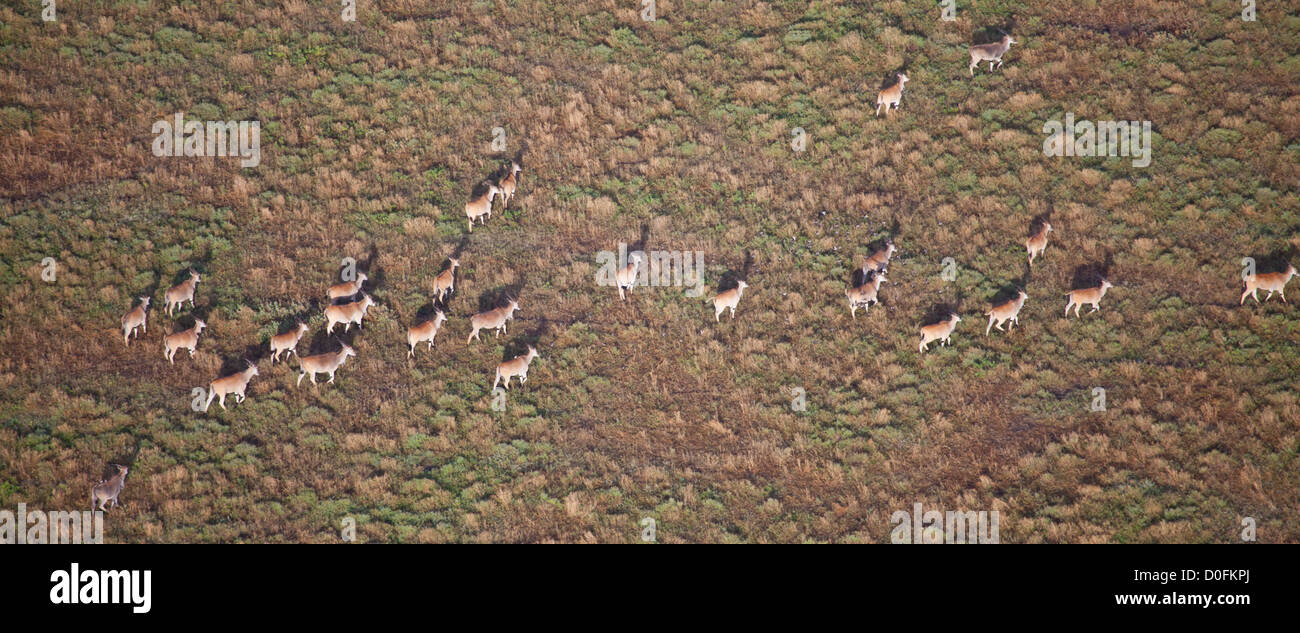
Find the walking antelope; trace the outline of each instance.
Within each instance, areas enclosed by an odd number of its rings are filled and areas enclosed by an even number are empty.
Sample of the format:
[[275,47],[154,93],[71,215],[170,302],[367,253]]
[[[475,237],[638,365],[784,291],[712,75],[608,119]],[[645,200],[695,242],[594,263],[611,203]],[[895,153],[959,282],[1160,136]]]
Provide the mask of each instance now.
[[352,281],[343,282],[330,286],[327,291],[328,299],[332,301],[338,298],[347,297],[352,297],[361,292],[363,284],[368,278],[365,273],[357,273],[356,278]]
[[1065,312],[1067,316],[1071,307],[1075,307],[1075,315],[1079,318],[1079,308],[1084,304],[1089,304],[1093,306],[1092,312],[1099,311],[1099,303],[1108,289],[1114,286],[1107,280],[1102,278],[1100,287],[1073,290],[1065,295],[1069,297]]
[[949,338],[955,329],[958,322],[962,321],[956,313],[950,313],[950,319],[930,325],[925,325],[920,328],[921,336],[921,340],[918,352],[922,353],[927,350],[929,343],[937,340],[941,341],[941,345],[948,345],[950,342]]
[[497,366],[493,386],[494,391],[498,383],[504,378],[505,384],[505,388],[509,390],[510,378],[515,376],[519,376],[521,385],[525,383],[531,360],[539,355],[534,347],[528,345],[528,350],[527,354],[518,356],[511,360],[503,362]]
[[192,309],[194,306],[194,295],[197,284],[200,280],[200,274],[190,268],[190,278],[167,290],[165,294],[165,300],[166,310],[169,317],[173,315],[173,308],[180,309],[185,301],[189,301]]
[[497,186],[503,202],[503,209],[507,207],[516,190],[518,182],[518,175],[522,170],[518,163],[512,161],[508,175],[500,180]]
[[1004,33],[1003,38],[998,42],[972,46],[970,50],[970,63],[968,71],[973,78],[973,69],[978,66],[981,61],[990,61],[990,71],[993,71],[995,61],[998,68],[1002,65],[1002,57],[1009,49],[1012,44],[1019,43],[1008,34]]
[[625,287],[629,292],[636,283],[638,274],[638,270],[641,259],[639,253],[634,253],[629,256],[631,261],[627,266],[615,272],[615,279],[619,294],[621,300],[625,299],[624,291]]
[[897,73],[898,83],[890,87],[881,90],[878,95],[876,116],[880,117],[882,105],[884,107],[885,115],[887,117],[891,104],[895,110],[899,107],[904,86],[909,78],[903,73]]
[[196,318],[194,327],[184,331],[164,336],[165,356],[170,363],[174,365],[174,354],[181,349],[187,349],[192,359],[195,353],[199,335],[206,326],[204,321]]
[[453,257],[449,257],[449,267],[435,278],[435,285],[434,290],[437,300],[445,305],[444,296],[448,296],[454,291],[455,271],[459,264],[458,259]]
[[129,470],[127,466],[113,464],[119,471],[108,480],[103,480],[92,488],[92,511],[101,510],[106,510],[110,502],[112,507],[118,507],[118,497],[124,485],[124,480]]
[[472,332],[467,339],[467,344],[470,340],[479,339],[478,333],[482,329],[495,329],[497,337],[506,331],[506,322],[513,318],[513,314],[518,307],[518,302],[510,299],[508,305],[476,314],[471,317]]
[[434,318],[418,325],[413,326],[408,330],[407,339],[410,346],[408,357],[413,357],[416,345],[420,342],[427,342],[429,350],[431,347],[436,335],[440,330],[442,324],[446,319],[445,313],[438,309]]
[[299,321],[294,329],[288,332],[272,336],[270,340],[270,344],[273,364],[277,361],[280,354],[283,352],[286,358],[290,353],[296,355],[296,346],[304,334],[309,330],[309,326]]
[[345,361],[348,356],[356,356],[355,351],[348,345],[340,343],[342,347],[338,352],[317,354],[300,359],[300,374],[297,381],[296,386],[300,386],[303,377],[310,375],[312,384],[317,384],[314,376],[318,373],[329,373],[328,383],[334,382],[335,372]]
[[246,361],[248,369],[211,381],[208,399],[204,407],[205,413],[215,397],[219,399],[219,403],[222,409],[226,409],[224,402],[225,396],[233,394],[236,398],[236,403],[242,403],[245,398],[245,390],[252,377],[258,375],[258,370],[255,364],[250,361]]
[[124,315],[122,319],[122,327],[124,335],[124,345],[129,346],[129,340],[131,336],[137,328],[141,329],[142,333],[147,333],[147,311],[150,301],[150,297],[140,297],[141,303]]
[[989,322],[986,328],[986,337],[994,326],[1004,332],[1002,325],[1010,320],[1007,332],[1018,323],[1018,314],[1028,296],[1024,291],[1020,290],[1016,299],[1013,299],[993,307],[985,314],[989,316]]
[[734,320],[735,309],[743,293],[748,286],[746,282],[740,280],[736,288],[721,292],[714,296],[713,300],[715,311],[715,322],[720,321],[720,316],[725,310],[730,309],[731,318]]
[[887,239],[882,248],[868,257],[864,263],[863,268],[863,274],[865,275],[871,272],[877,272],[884,271],[896,249],[892,239]]
[[326,306],[324,313],[327,323],[327,334],[332,334],[332,329],[335,324],[341,323],[345,325],[345,332],[349,330],[351,324],[356,323],[360,328],[363,319],[366,315],[368,308],[376,304],[370,296],[363,292],[362,299],[346,304]]
[[872,280],[864,282],[861,286],[854,288],[847,289],[845,293],[848,298],[849,305],[851,312],[851,316],[855,321],[856,317],[855,315],[857,307],[862,307],[865,313],[872,302],[879,303],[877,295],[881,282],[888,281],[883,272],[877,272]]
[[502,191],[494,184],[489,183],[487,191],[483,194],[467,203],[465,207],[465,212],[468,218],[469,230],[471,233],[475,219],[479,219],[481,224],[485,224],[484,216],[490,219],[493,198]]
[[1030,267],[1035,257],[1042,254],[1048,243],[1048,233],[1054,230],[1050,223],[1044,221],[1036,234],[1031,236],[1026,240],[1025,245],[1027,249],[1029,260]]
[[1245,289],[1242,295],[1240,304],[1243,304],[1247,295],[1251,296],[1258,303],[1256,292],[1260,288],[1268,291],[1265,301],[1271,298],[1273,292],[1279,292],[1284,303],[1285,301],[1284,287],[1291,277],[1297,274],[1296,268],[1289,264],[1286,272],[1264,273],[1249,274],[1244,277]]

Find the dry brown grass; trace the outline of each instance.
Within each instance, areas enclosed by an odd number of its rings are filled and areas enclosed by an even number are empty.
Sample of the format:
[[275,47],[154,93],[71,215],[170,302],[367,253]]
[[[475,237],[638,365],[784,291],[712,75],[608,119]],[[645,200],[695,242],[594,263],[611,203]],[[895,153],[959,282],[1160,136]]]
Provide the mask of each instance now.
[[[81,507],[109,461],[132,463],[121,510],[107,521],[110,541],[337,541],[342,517],[357,517],[360,540],[637,542],[642,516],[656,518],[660,542],[888,541],[890,513],[922,501],[928,508],[1000,510],[1004,542],[1236,541],[1242,516],[1257,519],[1261,541],[1298,541],[1296,312],[1290,305],[1236,306],[1240,257],[1295,261],[1300,121],[1294,16],[1262,3],[1257,25],[1223,18],[1212,3],[1102,3],[1094,8],[1060,0],[1033,7],[986,2],[943,24],[932,6],[659,2],[660,21],[647,25],[622,2],[486,3],[456,7],[392,1],[344,26],[333,9],[304,2],[61,7],[57,26],[0,7],[12,35],[0,74],[0,282],[6,295],[0,337],[0,506]],[[263,362],[246,401],[227,412],[192,413],[190,390],[243,363],[296,316],[313,318],[302,353],[337,349],[322,333],[319,300],[346,255],[360,260],[378,301],[335,384],[294,389],[292,368]],[[707,305],[672,288],[635,288],[627,302],[594,283],[596,252],[643,240],[645,248],[705,251],[710,292],[724,279],[750,282],[735,319],[712,323]],[[158,159],[149,152],[150,124],[177,111],[263,121],[263,166],[242,171],[233,159]],[[1151,168],[1133,170],[1126,161],[1044,158],[1041,123],[1070,110],[1080,118],[1153,120],[1158,138]],[[191,264],[202,269],[197,311],[208,323],[195,360],[166,365],[159,338],[190,323],[151,312],[149,334],[125,349],[113,331],[133,296],[162,289]],[[966,318],[947,349],[916,355],[917,327],[941,303],[974,315],[1007,283],[1025,283],[1030,295],[1013,335],[984,338]],[[462,263],[448,321],[432,352],[408,362],[402,334],[429,302],[432,279],[458,250]],[[471,189],[520,151],[525,168],[516,202],[467,237],[461,210]],[[850,321],[841,292],[873,241],[889,236],[901,247],[869,317]],[[966,78],[964,48],[977,28],[1013,25],[1020,44],[999,71]],[[521,308],[507,338],[464,344],[468,316],[508,292],[520,294]],[[1117,286],[1086,319],[1060,318],[1064,297],[1084,266],[1103,266]],[[503,414],[491,410],[491,368],[532,343],[543,353]],[[874,118],[874,92],[905,63],[911,80],[897,116]],[[1021,245],[1033,217],[1049,213],[1057,233],[1030,274]],[[58,282],[41,282],[40,260],[59,259]],[[809,130],[808,151],[789,151],[792,128]],[[938,278],[943,257],[959,262],[958,282]],[[508,130],[508,152],[490,151],[494,126]],[[1097,386],[1108,389],[1106,413],[1087,410]],[[792,387],[806,389],[808,412],[791,411]]]

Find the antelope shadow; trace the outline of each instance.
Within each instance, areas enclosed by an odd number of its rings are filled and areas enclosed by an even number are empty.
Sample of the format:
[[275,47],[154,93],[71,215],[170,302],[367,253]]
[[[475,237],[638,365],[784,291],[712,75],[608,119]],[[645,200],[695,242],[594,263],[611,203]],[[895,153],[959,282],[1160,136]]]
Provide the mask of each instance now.
[[933,304],[927,311],[921,325],[932,325],[941,322],[947,322],[950,318],[951,314],[960,314],[960,307],[959,302],[944,302]]
[[[320,298],[312,298],[308,300],[307,307],[294,313],[289,314],[281,318],[277,324],[276,335],[288,333],[295,330],[299,321],[312,327],[311,318],[323,314],[323,309]],[[269,339],[262,341],[265,343],[269,342]]]
[[1004,24],[985,25],[975,30],[972,34],[972,45],[979,45],[1000,42],[1005,35],[1015,31],[1015,20],[1013,16]]
[[1044,224],[1050,223],[1052,214],[1054,210],[1053,206],[1049,204],[1048,209],[1042,213],[1032,216],[1027,228],[1027,232],[1025,238],[1027,239],[1037,234]]
[[857,267],[852,272],[851,279],[852,287],[857,288],[870,282],[874,281],[875,277],[881,273],[877,271],[866,271],[861,267]]
[[358,269],[367,275],[365,292],[373,296],[383,291],[386,285],[386,273],[383,267],[379,262],[380,254],[377,244],[372,243],[364,261],[358,261]]
[[738,287],[740,281],[744,281],[749,278],[753,264],[753,258],[752,251],[747,250],[745,256],[745,260],[739,272],[733,269],[729,270],[722,275],[719,281],[717,292],[723,292]]
[[1019,282],[1009,282],[1002,285],[990,298],[989,302],[990,306],[997,306],[1010,301],[1017,299],[1021,290],[1026,288],[1026,279],[1022,277]]
[[201,318],[206,324],[206,313],[209,311],[205,308],[201,313],[198,309],[190,311],[188,315],[183,314],[175,316],[170,327],[170,331],[165,331],[164,334],[173,334],[189,330],[196,325],[195,321]]
[[1255,260],[1256,274],[1277,273],[1284,273],[1288,267],[1295,264],[1297,249],[1294,245],[1288,245],[1277,248],[1269,252],[1249,255]]
[[483,292],[479,295],[477,304],[479,313],[508,305],[508,301],[512,299],[519,302],[519,294],[525,284],[521,281],[516,283],[487,290]]
[[488,191],[496,182],[490,178],[483,180],[471,188],[469,200],[476,200],[488,192]]
[[1072,275],[1071,290],[1095,288],[1100,286],[1102,279],[1109,279],[1108,275],[1113,262],[1113,256],[1108,250],[1102,263],[1084,264],[1076,267]]
[[640,226],[639,237],[637,240],[628,244],[627,249],[629,254],[636,251],[645,251],[649,240],[650,235],[649,224],[643,222]]
[[[134,446],[130,449],[129,453],[116,455],[116,458],[107,462],[102,466],[100,480],[105,481],[118,474],[118,469],[113,465],[115,464],[127,467],[129,469],[134,469],[135,463],[138,460],[141,449],[141,440],[136,439]],[[130,478],[129,472],[127,477]]]
[[900,67],[886,71],[881,76],[881,80],[877,90],[883,90],[897,84],[899,80],[897,76],[900,72],[910,78],[909,68],[913,60],[905,56]]
[[421,324],[433,319],[440,308],[446,315],[445,305],[440,307],[436,300],[429,300],[422,304],[416,311],[412,322],[408,324],[408,327]]
[[542,351],[539,345],[541,337],[541,330],[544,328],[531,328],[525,332],[522,336],[513,336],[504,346],[501,358],[502,362],[511,360],[519,356],[527,354],[529,345],[539,350],[539,355]]
[[224,358],[220,369],[216,378],[225,377],[246,370],[248,361],[258,366],[263,358],[269,356],[269,348],[265,345],[259,343],[245,346],[242,353],[232,357],[228,356]]

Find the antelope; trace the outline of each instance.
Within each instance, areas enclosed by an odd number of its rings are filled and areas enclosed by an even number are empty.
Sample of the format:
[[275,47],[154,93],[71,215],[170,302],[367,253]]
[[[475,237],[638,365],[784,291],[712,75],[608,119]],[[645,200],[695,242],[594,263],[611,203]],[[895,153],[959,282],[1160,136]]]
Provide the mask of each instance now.
[[449,257],[449,267],[435,278],[435,285],[434,290],[437,300],[445,304],[444,297],[449,295],[454,291],[455,270],[459,265],[458,259],[453,257]]
[[973,78],[973,69],[978,66],[981,61],[990,61],[990,72],[994,71],[994,62],[999,69],[1002,64],[1002,57],[1009,49],[1012,44],[1019,43],[1008,34],[1004,33],[1003,38],[998,42],[972,46],[969,51],[971,58],[968,72]]
[[871,302],[879,303],[877,295],[880,286],[882,282],[888,281],[883,272],[875,273],[873,280],[865,282],[859,287],[847,289],[845,293],[848,298],[852,319],[856,319],[855,313],[858,307],[862,307],[865,313]]
[[124,345],[129,346],[129,340],[131,336],[137,328],[141,329],[142,333],[147,333],[147,311],[150,301],[150,297],[140,297],[141,303],[124,315],[122,319],[122,327],[124,335]]
[[220,397],[219,404],[225,411],[224,398],[228,395],[235,395],[237,403],[242,403],[245,398],[245,390],[252,377],[258,375],[258,370],[255,364],[246,360],[247,369],[215,380],[210,383],[209,397],[203,409],[206,413],[213,399]]
[[497,182],[497,186],[503,202],[503,209],[507,207],[516,190],[518,182],[518,175],[522,170],[518,163],[512,161],[508,175]]
[[200,274],[190,268],[190,278],[166,291],[165,296],[166,311],[169,317],[173,315],[173,307],[179,310],[187,299],[191,304],[192,309],[194,306],[194,295],[197,284],[200,280]]
[[881,113],[881,107],[884,106],[886,118],[891,104],[895,110],[899,107],[904,86],[908,79],[906,75],[901,72],[897,74],[898,79],[898,83],[879,92],[878,96],[876,116],[879,117]]
[[349,329],[351,324],[355,323],[360,327],[369,307],[376,304],[368,294],[363,292],[360,300],[345,304],[326,306],[324,313],[327,323],[327,334],[331,334],[333,326],[338,323],[344,323],[346,333]]
[[1071,307],[1075,308],[1076,317],[1079,317],[1079,308],[1084,304],[1091,304],[1093,307],[1092,313],[1099,310],[1099,303],[1104,296],[1107,289],[1114,287],[1110,282],[1103,278],[1099,287],[1073,290],[1064,295],[1070,297],[1064,312],[1067,317]]
[[345,297],[352,297],[361,292],[363,284],[368,278],[365,273],[357,273],[355,280],[331,285],[327,291],[328,300],[332,301],[338,298]]
[[720,321],[720,316],[725,310],[730,309],[731,318],[734,320],[735,309],[743,293],[748,286],[746,282],[740,280],[736,288],[721,292],[713,297],[713,301],[715,310],[715,322]]
[[1043,223],[1038,232],[1027,239],[1025,243],[1028,253],[1030,267],[1035,257],[1042,254],[1048,243],[1048,233],[1054,230],[1048,221]]
[[118,507],[118,497],[124,485],[124,480],[129,471],[128,467],[122,465],[110,464],[118,469],[118,473],[107,480],[103,480],[92,488],[92,511],[105,510],[110,502],[112,507]]
[[937,340],[941,341],[941,345],[947,345],[951,342],[949,338],[955,329],[958,322],[962,321],[956,313],[950,313],[950,319],[930,325],[925,325],[920,328],[921,336],[921,340],[919,348],[919,353],[926,351],[929,343]]
[[513,313],[518,307],[518,302],[510,299],[508,306],[500,307],[477,314],[471,317],[472,332],[466,342],[479,338],[478,334],[481,329],[495,329],[497,337],[506,331],[506,322],[513,318]]
[[518,356],[511,360],[500,363],[496,369],[495,377],[492,389],[495,390],[498,384],[504,377],[505,383],[505,388],[509,390],[510,378],[514,376],[519,376],[521,385],[526,384],[527,374],[531,360],[539,355],[534,347],[528,345],[528,353],[523,355]]
[[1259,303],[1256,293],[1257,289],[1263,289],[1268,291],[1265,301],[1269,300],[1274,292],[1279,292],[1283,302],[1286,302],[1284,291],[1284,287],[1291,277],[1297,274],[1296,268],[1289,264],[1286,272],[1264,273],[1251,274],[1244,276],[1245,290],[1242,295],[1240,304],[1244,304],[1244,300],[1248,294]]
[[416,345],[420,342],[427,342],[429,350],[433,342],[443,323],[446,319],[445,313],[438,309],[434,318],[421,324],[409,328],[407,336],[407,340],[410,347],[408,358],[413,357]]
[[348,345],[341,343],[341,349],[334,353],[326,353],[300,358],[300,373],[296,386],[300,386],[303,377],[310,375],[312,384],[317,384],[314,376],[318,373],[328,373],[330,377],[328,383],[334,382],[335,372],[345,361],[347,357],[356,355],[355,351]]
[[174,354],[181,349],[187,349],[192,359],[195,353],[199,335],[206,326],[204,321],[196,318],[194,326],[188,330],[164,336],[165,356],[170,363],[174,365]]
[[494,184],[489,183],[488,190],[483,194],[467,203],[465,207],[465,212],[468,218],[469,230],[471,234],[475,219],[479,219],[481,224],[485,224],[484,216],[490,219],[493,198],[502,191]]
[[865,260],[862,270],[864,275],[873,272],[880,272],[884,271],[896,248],[891,238],[885,241],[884,247],[874,253]]
[[615,279],[621,301],[625,299],[624,291],[625,287],[630,293],[631,288],[636,284],[640,259],[640,254],[634,253],[630,256],[631,262],[623,268],[616,271]]
[[1024,291],[1020,290],[1016,299],[1013,299],[993,307],[985,314],[989,316],[989,322],[986,328],[986,337],[994,326],[1003,332],[1002,324],[1010,321],[1006,332],[1018,324],[1018,314],[1028,296]]
[[299,321],[294,329],[289,332],[272,336],[270,340],[270,344],[273,364],[277,361],[280,354],[283,352],[286,357],[290,354],[296,355],[296,347],[302,336],[310,329],[307,325]]

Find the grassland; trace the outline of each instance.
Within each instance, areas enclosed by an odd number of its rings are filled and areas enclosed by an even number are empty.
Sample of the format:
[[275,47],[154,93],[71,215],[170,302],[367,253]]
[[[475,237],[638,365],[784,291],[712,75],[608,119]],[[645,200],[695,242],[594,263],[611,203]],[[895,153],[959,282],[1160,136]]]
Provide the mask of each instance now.
[[[1002,542],[1238,542],[1243,517],[1255,519],[1260,541],[1300,541],[1298,308],[1280,303],[1239,307],[1241,258],[1283,268],[1300,246],[1300,17],[1280,3],[1259,2],[1257,22],[1242,22],[1238,1],[960,1],[956,21],[942,22],[935,2],[658,2],[656,21],[643,22],[639,1],[361,2],[356,23],[342,23],[335,2],[61,2],[56,23],[41,22],[38,3],[3,1],[0,14],[0,507],[82,508],[111,461],[131,464],[121,510],[108,516],[109,542],[339,542],[340,521],[354,516],[361,542],[640,542],[642,517],[656,518],[658,542],[889,542],[890,513],[913,507],[1000,510]],[[380,305],[350,342],[358,351],[330,386],[294,388],[295,370],[266,358],[266,339],[311,316],[310,351],[337,349],[320,327],[321,299],[344,257],[357,258]],[[734,321],[710,322],[711,307],[675,288],[637,288],[626,303],[595,283],[596,253],[622,241],[649,249],[704,251],[709,288],[744,278],[751,285]],[[261,120],[263,164],[247,170],[227,158],[155,158],[151,124],[180,110],[195,120]],[[1093,120],[1152,120],[1153,163],[1141,170],[1126,159],[1044,157],[1042,124],[1070,113]],[[160,337],[190,324],[153,310],[147,336],[124,348],[117,324],[136,296],[160,295],[192,266],[203,273],[195,312],[209,323],[196,358],[165,364]],[[408,362],[404,328],[429,311],[433,279],[453,252],[462,260],[449,319],[434,349]],[[525,167],[517,203],[468,236],[462,209],[472,187],[517,156]],[[888,236],[900,246],[877,307],[851,321],[842,293],[870,244]],[[190,390],[242,365],[244,357],[263,359],[245,403],[194,413]],[[491,410],[491,368],[532,344],[541,350],[525,388],[511,391],[505,413]],[[467,345],[468,315],[514,292],[522,305],[508,336]],[[982,337],[985,304],[1014,283],[1030,293],[1015,333]],[[1020,39],[999,71],[966,77],[967,45],[990,40],[1000,27]],[[1063,319],[1064,291],[1102,272],[1116,284],[1096,314]],[[917,326],[947,307],[966,315],[950,346],[917,355]],[[1044,257],[1027,269],[1022,243],[1034,217],[1049,217],[1056,231]],[[904,68],[911,78],[896,116],[875,118],[875,92]],[[507,151],[492,151],[492,127],[507,130]],[[807,130],[807,151],[791,151],[793,128]],[[1107,390],[1107,411],[1090,411],[1095,387]],[[58,260],[56,281],[41,279],[43,258]],[[955,282],[939,278],[945,257],[959,266]],[[807,411],[792,411],[793,388],[806,390]]]

